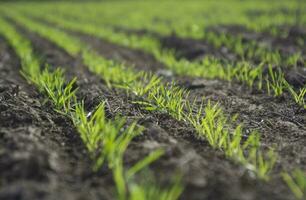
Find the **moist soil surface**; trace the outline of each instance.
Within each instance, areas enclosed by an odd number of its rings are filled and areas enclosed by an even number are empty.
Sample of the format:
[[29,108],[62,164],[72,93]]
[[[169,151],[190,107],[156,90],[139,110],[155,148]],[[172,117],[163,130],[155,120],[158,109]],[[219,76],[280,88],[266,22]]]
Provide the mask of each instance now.
[[[256,179],[240,165],[224,157],[223,152],[214,149],[202,138],[197,137],[196,133],[190,125],[173,119],[165,113],[157,112],[148,112],[132,102],[136,97],[127,94],[122,90],[108,88],[101,78],[89,72],[82,63],[80,57],[74,58],[47,40],[18,26],[18,30],[31,41],[35,52],[40,59],[52,68],[63,67],[68,80],[77,77],[78,99],[84,99],[86,108],[90,113],[102,101],[106,101],[106,109],[107,115],[110,120],[119,114],[126,117],[128,123],[136,119],[139,124],[145,127],[143,134],[135,138],[130,145],[125,155],[125,167],[130,166],[153,150],[161,147],[165,149],[165,154],[150,167],[161,184],[168,184],[176,169],[182,173],[185,189],[181,199],[231,199],[251,200],[260,199],[294,199],[288,188],[283,182],[279,174],[283,169],[290,170],[298,167],[306,171],[306,131],[304,126],[306,122],[305,111],[296,105],[287,94],[280,98],[271,97],[263,92],[248,88],[238,83],[230,83],[219,80],[208,80],[200,78],[181,77],[172,74],[170,79],[177,81],[179,85],[190,91],[190,100],[197,99],[204,97],[220,104],[227,115],[239,114],[238,122],[244,122],[244,132],[246,136],[252,130],[258,130],[261,134],[263,148],[274,147],[279,156],[274,170],[271,175],[271,180],[267,182]],[[52,105],[31,86],[20,74],[21,66],[17,57],[4,40],[0,38],[0,138],[0,199],[116,199],[115,190],[111,172],[106,166],[97,173],[93,173],[91,169],[91,162],[79,136],[69,119],[52,110]],[[156,71],[155,66],[160,70],[167,70],[166,67],[154,60],[152,56],[139,51],[125,48],[88,36],[77,36],[103,56],[119,61],[132,64],[136,70]],[[181,48],[177,46],[168,48]]]

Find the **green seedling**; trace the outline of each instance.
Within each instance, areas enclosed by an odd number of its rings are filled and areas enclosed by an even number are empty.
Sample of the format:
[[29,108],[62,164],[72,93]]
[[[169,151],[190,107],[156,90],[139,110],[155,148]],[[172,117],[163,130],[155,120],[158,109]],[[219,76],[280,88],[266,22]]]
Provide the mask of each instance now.
[[[233,133],[234,134],[229,134],[227,130],[223,130],[226,132],[223,137],[222,139],[223,145],[224,151],[225,149],[225,154],[229,157],[233,157],[237,159],[239,161],[237,162],[245,163],[248,169],[250,164],[249,165],[246,161],[246,159],[244,154],[244,150],[249,148],[245,146],[245,143],[243,146],[241,145],[242,141],[242,126],[240,125],[238,125]],[[250,135],[248,139],[252,139],[252,135]],[[253,171],[255,170],[253,169],[252,169]]]
[[121,128],[125,122],[123,120],[117,121],[117,125],[109,128],[113,129],[106,133],[105,138],[103,142],[104,148],[101,155],[98,160],[97,164],[101,166],[104,161],[108,161],[108,165],[110,169],[112,169],[113,173],[113,177],[117,188],[118,198],[122,200],[126,199],[127,195],[126,181],[124,172],[123,161],[123,155],[126,149],[133,137],[140,133],[140,129],[136,130],[136,133],[134,130],[136,127],[136,123],[133,124],[120,135],[119,134],[119,129],[116,133],[115,130],[117,127]]
[[196,115],[188,115],[188,119],[191,124],[195,127],[199,136],[204,136],[213,147],[220,149],[224,151],[226,156],[231,158],[242,164],[253,173],[258,177],[264,180],[269,180],[269,174],[273,168],[277,157],[273,150],[270,150],[267,155],[268,156],[263,156],[263,153],[260,149],[260,145],[259,134],[255,132],[251,133],[246,141],[242,143],[242,125],[239,125],[236,127],[234,132],[230,132],[228,128],[229,121],[235,121],[235,119],[230,120],[225,117],[221,109],[218,104],[212,105],[210,100],[207,105],[203,109],[203,103]]
[[112,171],[114,180],[116,184],[117,193],[120,200],[130,199],[128,193],[128,188],[130,183],[129,180],[133,178],[135,174],[139,172],[156,160],[163,154],[163,150],[159,149],[153,152],[135,164],[127,170],[124,169],[123,162],[123,156],[131,140],[136,136],[140,134],[143,129],[142,127],[138,127],[135,122],[125,128],[125,119],[117,117],[113,122],[105,118],[104,103],[100,104],[96,109],[95,112],[88,115],[85,110],[83,102],[82,104],[76,106],[75,112],[72,118],[91,157],[94,161],[94,171],[99,170],[106,161],[108,166]]
[[130,200],[144,200],[142,199],[151,200],[157,200],[155,199],[164,200],[175,200],[179,199],[180,196],[183,191],[183,187],[181,183],[181,177],[179,176],[175,176],[174,181],[173,179],[170,187],[162,187],[156,182],[154,178],[150,173],[146,172],[146,173],[141,174],[142,180],[139,184],[133,184],[131,185],[130,196]]
[[289,66],[297,67],[298,62],[303,60],[301,52],[297,52],[299,53],[295,53],[289,56],[286,61],[286,64]]
[[139,161],[130,168],[127,171],[126,176],[128,180],[130,179],[137,173],[143,169],[151,163],[152,163],[159,158],[164,154],[164,150],[160,149],[153,152],[146,157]]
[[284,79],[284,84],[289,91],[290,93],[293,97],[295,102],[299,105],[304,107],[305,108],[306,108],[305,99],[306,89],[305,85],[304,87],[299,89],[299,92],[296,92],[292,86],[285,80]]
[[255,172],[258,177],[262,179],[267,181],[270,179],[269,175],[270,173],[273,169],[275,165],[277,158],[277,156],[273,149],[269,150],[266,155],[261,151],[257,150],[259,149],[255,147],[252,147],[249,151],[248,157],[247,159],[250,164],[251,162],[251,165],[249,165],[249,169],[254,172]]
[[102,57],[91,51],[83,51],[83,61],[86,66],[88,66],[91,71],[101,76],[105,81],[109,87],[111,87],[113,82],[113,84],[124,85],[131,83],[133,83],[141,74],[134,71],[135,70],[125,68],[123,65],[113,61],[105,59]]
[[168,113],[172,116],[180,121],[180,119],[181,121],[183,116],[184,100],[185,102],[184,97],[188,96],[188,93],[173,84],[169,84],[163,85],[164,84],[159,84],[159,85],[153,88],[149,91],[147,95],[147,99],[149,100],[149,104],[146,105],[146,109],[149,110],[158,110],[163,111]]
[[227,132],[224,132],[225,120],[223,116],[222,111],[218,105],[217,104],[213,105],[212,105],[210,101],[209,101],[207,105],[204,109],[205,116],[201,118],[202,112],[201,108],[198,112],[198,114],[194,117],[190,116],[189,120],[193,125],[196,129],[200,136],[204,136],[213,147],[220,148],[224,146],[224,142],[226,142]]
[[236,41],[234,42],[236,43],[233,43],[234,52],[240,56],[240,58],[244,58],[245,52],[244,46],[243,46],[242,42],[242,38],[238,37]]
[[134,103],[141,105],[145,109],[149,111],[153,111],[157,110],[162,112],[167,113],[179,121],[183,119],[183,112],[184,106],[186,102],[184,98],[188,97],[188,93],[182,89],[170,83],[165,85],[161,83],[159,79],[153,77],[149,82],[149,84],[143,86],[142,90],[138,83],[136,88],[130,88],[129,90],[133,91],[137,91],[141,92],[146,91],[146,93],[143,93],[145,99],[140,101],[134,101]]
[[295,169],[291,174],[284,172],[281,174],[284,181],[288,186],[293,193],[297,199],[304,199],[306,196],[306,173],[299,169]]
[[261,151],[257,151],[257,160],[256,164],[257,170],[256,169],[257,176],[267,181],[270,179],[269,175],[270,173],[273,169],[275,165],[277,159],[277,155],[273,149],[270,149],[266,155]]
[[[140,188],[144,187],[142,185],[137,183],[133,180],[135,175],[140,172],[144,170],[146,168],[153,162],[160,158],[160,156],[164,154],[163,150],[159,149],[154,151],[147,156],[145,157],[130,168],[128,170],[124,170],[123,163],[123,153],[125,150],[126,146],[120,150],[123,150],[121,155],[114,158],[112,167],[113,175],[116,185],[118,195],[118,199],[123,200],[128,200],[136,198],[136,199],[142,197],[137,195],[133,195],[133,189],[136,185]],[[145,186],[142,190],[146,193],[148,193],[150,189],[153,185],[147,188]]]
[[85,110],[83,102],[82,104],[76,106],[76,110],[72,118],[74,123],[78,130],[84,143],[94,162],[94,171],[99,170],[106,161],[108,166],[112,170],[114,179],[116,186],[118,197],[121,200],[129,199],[128,188],[130,183],[129,180],[131,179],[139,172],[163,155],[163,150],[159,149],[154,151],[144,158],[136,163],[127,170],[124,169],[123,162],[123,156],[131,140],[142,132],[143,128],[138,126],[135,122],[125,128],[125,119],[117,117],[115,120],[111,121],[105,118],[104,103],[100,104],[96,109],[95,112],[88,115]]
[[271,94],[271,90],[273,91],[274,95],[275,96],[279,96],[283,94],[285,88],[284,81],[285,80],[283,72],[278,68],[278,71],[273,71],[273,69],[271,65],[270,64],[268,68],[269,72],[269,76],[266,77],[266,85],[269,96]]
[[226,152],[229,157],[235,155],[239,159],[238,161],[243,163],[246,167],[259,178],[268,181],[269,179],[269,175],[273,168],[277,159],[277,156],[273,149],[270,149],[265,155],[260,148],[261,144],[259,134],[256,132],[251,132],[246,141],[241,144],[242,132],[242,127],[240,124],[235,130],[235,131],[228,143],[229,147]]
[[[124,128],[125,121],[123,118],[118,118],[113,121],[107,120],[105,116],[104,103],[100,104],[93,113],[89,117],[86,112],[83,103],[76,106],[75,112],[72,118],[75,126],[76,126],[81,137],[93,159],[95,160],[95,164],[94,169],[97,170],[102,166],[105,160],[107,160],[109,164],[110,168],[112,168],[116,161],[116,157],[122,157],[123,153],[128,145],[132,138],[139,134],[142,130],[142,128],[137,127],[135,122],[126,128]],[[123,133],[121,130],[124,129]]]
[[[242,63],[238,63],[236,70],[235,76],[237,80],[238,80],[245,83],[251,88],[256,80],[260,82],[262,78],[263,68],[263,63],[262,63],[256,67],[252,67],[249,62],[240,62]],[[261,87],[261,83],[260,84],[259,82],[258,87]]]
[[274,65],[279,66],[281,63],[281,56],[279,52],[277,51],[275,52],[265,52],[264,55],[265,56],[264,59],[265,62],[271,64],[276,64]]
[[[105,118],[104,103],[101,103],[95,110],[93,114],[89,115],[86,113],[83,101],[81,104],[77,104],[75,108],[75,112],[73,113],[72,118],[74,124],[80,134],[82,140],[85,145],[92,159],[95,159],[99,148],[101,148],[101,144],[103,139],[103,134],[102,134],[105,129],[107,125],[106,119]],[[100,166],[95,167],[99,169]]]
[[140,76],[138,77],[141,77],[139,81],[130,82],[130,83],[125,86],[123,86],[121,87],[130,91],[137,96],[143,96],[148,95],[148,93],[156,88],[163,83],[161,83],[161,78],[157,77],[157,76],[142,72],[140,72]]
[[63,110],[66,114],[73,108],[71,107],[74,103],[76,98],[75,94],[77,89],[74,86],[76,82],[76,78],[75,78],[66,84],[62,69],[58,68],[53,72],[49,71],[48,67],[46,67],[42,72],[37,79],[37,86],[41,92],[45,93],[51,100],[54,103],[55,109],[60,111]]

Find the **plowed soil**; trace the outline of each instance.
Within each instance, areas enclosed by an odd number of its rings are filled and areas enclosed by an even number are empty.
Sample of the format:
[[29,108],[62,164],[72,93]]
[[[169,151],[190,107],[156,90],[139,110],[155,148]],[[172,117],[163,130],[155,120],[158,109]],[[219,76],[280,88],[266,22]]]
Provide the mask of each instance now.
[[[270,182],[266,182],[256,179],[242,167],[225,157],[223,152],[212,148],[204,139],[197,137],[195,130],[187,124],[180,122],[161,112],[148,112],[132,102],[136,98],[119,89],[109,89],[101,78],[88,71],[79,58],[74,58],[52,43],[36,34],[28,31],[19,25],[15,25],[19,31],[32,42],[35,53],[44,63],[52,68],[63,67],[67,78],[77,77],[78,99],[84,99],[87,111],[91,111],[103,100],[107,102],[106,110],[109,120],[119,114],[126,117],[128,121],[136,120],[147,129],[133,140],[125,155],[126,166],[131,165],[153,150],[162,147],[166,150],[165,155],[151,166],[158,180],[162,183],[168,183],[174,173],[174,169],[179,169],[183,174],[185,189],[181,199],[195,200],[206,199],[233,200],[282,199],[289,200],[295,198],[280,177],[280,172],[284,169],[289,170],[297,167],[306,170],[306,112],[294,103],[288,93],[280,98],[272,97],[263,92],[248,88],[236,82],[230,83],[220,80],[211,80],[179,76],[171,73],[152,56],[138,50],[130,49],[80,33],[69,33],[79,38],[104,57],[126,63],[138,70],[151,71],[165,77],[169,81],[175,80],[181,86],[189,90],[191,99],[205,97],[219,103],[227,115],[239,114],[238,121],[245,123],[244,132],[246,136],[252,130],[259,130],[264,147],[274,147],[279,156],[276,166],[272,173]],[[89,158],[78,134],[69,120],[52,109],[52,105],[31,86],[20,74],[21,65],[16,55],[4,40],[0,38],[0,182],[0,199],[24,199],[28,200],[39,199],[115,199],[115,190],[111,172],[105,167],[98,173],[92,172]],[[185,57],[191,60],[199,56],[212,55],[218,57],[236,59],[235,55],[229,51],[214,49],[200,41],[181,39],[175,36],[162,39],[165,48],[177,49],[178,57]]]

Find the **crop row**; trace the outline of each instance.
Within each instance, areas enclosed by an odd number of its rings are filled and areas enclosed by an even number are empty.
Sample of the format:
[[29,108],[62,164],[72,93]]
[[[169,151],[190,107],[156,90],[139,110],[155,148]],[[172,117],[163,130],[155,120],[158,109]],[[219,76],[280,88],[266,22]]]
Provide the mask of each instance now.
[[[19,5],[22,7],[33,7],[44,10],[65,12],[69,14],[76,13],[86,13],[83,18],[90,19],[97,19],[102,20],[104,24],[122,26],[134,29],[139,29],[143,28],[156,31],[162,30],[164,34],[170,34],[173,30],[177,33],[188,35],[192,34],[195,35],[200,34],[207,27],[214,25],[241,25],[256,31],[269,31],[273,32],[279,25],[297,25],[297,23],[305,24],[306,20],[305,13],[301,12],[300,16],[296,16],[296,11],[305,9],[306,4],[302,1],[293,1],[287,0],[279,2],[274,1],[267,3],[260,0],[242,2],[236,0],[212,2],[201,2],[193,0],[186,2],[165,1],[156,3],[155,1],[114,3],[109,2],[97,3],[81,3],[72,5],[64,2],[55,4],[47,4],[43,5],[31,4]],[[174,9],[175,7],[175,12],[168,12]],[[284,33],[279,31],[279,35]]]
[[[232,119],[225,116],[221,108],[218,104],[212,105],[209,101],[203,100],[199,103],[188,101],[188,92],[178,87],[174,84],[165,84],[164,80],[153,75],[143,72],[136,72],[132,69],[125,66],[103,58],[87,48],[87,45],[64,32],[36,22],[16,13],[8,13],[9,16],[32,31],[37,33],[55,43],[66,51],[71,55],[75,57],[81,54],[85,65],[93,72],[99,75],[108,83],[109,87],[118,87],[136,95],[139,99],[133,103],[141,104],[144,109],[161,111],[167,113],[177,120],[188,122],[193,126],[199,136],[206,138],[213,147],[223,150],[226,156],[235,160],[242,164],[248,169],[256,174],[259,178],[268,179],[276,158],[272,150],[265,157],[260,147],[259,133],[253,132],[245,142],[242,142],[242,125],[235,126],[233,132],[227,127],[232,127]],[[87,119],[85,110],[82,102],[75,102],[75,91],[71,91],[71,86],[75,80],[74,80],[64,88],[64,82],[63,73],[60,69],[53,72],[45,70],[36,72],[35,78],[28,78],[36,85],[35,79],[40,79],[44,82],[50,82],[50,84],[45,84],[47,89],[42,89],[52,100],[56,99],[60,99],[58,108],[70,116],[77,127],[92,157],[96,157],[96,148],[101,148],[100,144],[105,145],[104,138],[100,138],[98,133],[106,130],[102,127],[110,127],[115,124],[123,127],[124,119],[108,123],[104,115],[103,103],[97,107],[97,110],[90,120]],[[95,166],[100,166],[101,161],[107,160],[110,169],[114,171],[114,176],[117,186],[119,197],[126,198],[125,184],[123,184],[126,176],[123,169],[122,156],[128,143],[133,137],[126,137],[127,144],[122,146],[123,152],[111,152],[118,148],[106,150],[99,155]],[[291,187],[303,191],[301,184],[294,175],[292,177],[285,173],[284,178]],[[140,162],[146,165],[159,157],[160,152],[154,153]],[[277,85],[279,75],[274,73],[270,67],[270,76],[272,73],[272,81]],[[130,126],[136,133],[140,131],[135,123]],[[32,67],[25,67],[24,74],[30,74],[25,70],[36,71]],[[67,93],[61,94],[56,94],[57,91],[67,91]],[[86,137],[92,133],[93,137],[91,141]],[[127,133],[131,133],[128,127],[122,134]],[[3,31],[7,38],[14,36],[8,36],[7,32]],[[172,188],[179,188],[176,183]],[[102,121],[100,125],[96,125],[98,121]],[[119,129],[115,129],[118,136]],[[34,63],[39,61],[28,61]],[[136,191],[140,192],[140,187]],[[134,134],[125,134],[130,136]],[[21,55],[24,53],[17,53]],[[57,105],[56,101],[53,102]]]
[[126,125],[126,120],[122,117],[118,116],[115,120],[110,120],[106,118],[104,108],[104,102],[100,103],[92,114],[87,113],[83,101],[79,102],[76,95],[77,91],[73,86],[77,80],[75,78],[68,82],[65,79],[64,74],[62,69],[58,68],[52,71],[46,66],[42,71],[40,68],[41,62],[33,55],[33,51],[29,41],[18,34],[12,26],[2,19],[0,19],[0,34],[4,36],[20,58],[22,65],[21,73],[30,83],[34,84],[41,93],[45,94],[54,105],[55,110],[71,119],[89,153],[90,157],[94,161],[93,170],[97,171],[106,163],[113,173],[113,178],[116,184],[118,199],[124,200],[127,199],[135,200],[142,199],[156,199],[173,200],[179,197],[183,188],[178,178],[168,189],[162,188],[157,184],[149,183],[145,183],[137,184],[134,179],[135,175],[139,173],[144,168],[157,159],[163,154],[163,150],[159,149],[154,151],[144,158],[139,161],[126,170],[123,163],[123,156],[130,142],[133,138],[141,133],[143,127],[138,126],[136,122],[132,122],[130,125]]
[[[306,88],[305,86],[296,91],[284,78],[284,74],[279,67],[276,70],[271,63],[271,59],[279,65],[281,63],[279,54],[272,54],[270,55],[265,52],[261,55],[268,55],[269,59],[265,59],[259,64],[254,66],[254,65],[246,61],[240,61],[233,64],[229,62],[224,63],[224,60],[211,57],[206,57],[199,62],[197,61],[189,61],[186,59],[180,59],[176,58],[175,53],[171,51],[164,50],[159,40],[154,37],[146,35],[141,36],[119,33],[110,28],[97,26],[89,22],[80,23],[80,21],[65,19],[57,16],[32,12],[27,14],[34,15],[35,16],[69,30],[77,31],[107,40],[111,42],[132,48],[140,49],[153,55],[159,61],[178,75],[196,76],[208,78],[221,78],[229,81],[233,80],[237,80],[244,83],[250,87],[256,85],[259,90],[265,89],[269,95],[280,96],[285,91],[289,92],[296,103],[305,108],[306,106],[304,98],[306,92]],[[299,56],[294,55],[288,59],[289,64],[295,66],[299,60]],[[224,39],[224,41],[229,41],[228,45],[236,44],[235,39],[231,40]],[[264,68],[268,65],[268,73],[264,74]],[[237,44],[241,44],[238,41]]]
[[[229,23],[231,24],[240,19],[240,21],[236,23],[249,27],[253,27],[256,23],[257,27],[266,23],[257,23],[254,19],[246,22],[242,20],[246,18],[241,16],[233,18],[230,16],[236,14],[235,12],[231,13],[227,12],[221,13],[218,15],[227,14],[224,18],[217,19],[208,17],[203,18],[199,13],[205,11],[211,15],[215,13],[213,13],[214,8],[209,9],[210,3],[205,3],[204,9],[202,4],[192,3],[198,7],[189,6],[183,3],[185,5],[183,10],[179,9],[176,10],[175,17],[161,9],[155,10],[152,14],[147,9],[146,5],[141,5],[142,9],[137,10],[138,12],[130,14],[130,10],[127,11],[119,7],[114,9],[109,13],[104,9],[108,5],[104,5],[100,9],[97,5],[95,8],[91,5],[85,5],[81,8],[84,12],[84,7],[91,11],[89,15],[79,15],[83,13],[78,6],[72,8],[75,12],[66,12],[65,6],[61,5],[59,7],[53,6],[55,12],[50,12],[50,5],[44,13],[49,13],[57,16],[62,15],[65,19],[70,18],[78,19],[78,22],[84,23],[94,21],[103,26],[115,26],[124,27],[128,29],[143,30],[143,29],[157,32],[163,35],[170,35],[172,30],[178,35],[182,37],[186,37],[198,39],[204,39],[217,47],[221,45],[225,46],[246,59],[252,58],[253,59],[257,57],[261,60],[268,60],[276,64],[283,60],[285,65],[293,57],[301,59],[299,53],[291,56],[285,59],[280,56],[278,51],[273,51],[261,45],[257,45],[255,41],[248,42],[244,41],[238,36],[223,34],[218,35],[210,32],[208,27],[218,24],[225,25]],[[283,18],[279,24],[288,24],[295,20],[293,15],[293,19],[283,14]],[[120,9],[127,16],[123,18],[115,15],[116,11],[120,13]],[[218,6],[218,10],[222,10],[223,8],[221,4],[213,5],[210,6]],[[273,20],[265,19],[269,22],[276,22],[277,18],[274,16]],[[291,8],[294,12],[294,7],[285,5],[287,9]],[[297,40],[303,43],[303,38],[297,38]],[[268,9],[275,9],[276,6],[283,6],[281,5],[273,5],[275,6]],[[225,18],[227,22],[217,21]],[[171,6],[163,4],[159,7],[167,6]],[[158,16],[159,20],[153,20]],[[190,11],[189,15],[185,14]]]
[[259,133],[253,131],[247,140],[242,143],[242,125],[233,127],[234,131],[230,131],[232,124],[232,120],[225,116],[220,106],[211,104],[210,102],[206,103],[203,99],[200,104],[195,101],[188,101],[188,92],[170,83],[166,84],[162,79],[144,72],[136,72],[131,68],[127,68],[122,65],[106,59],[87,49],[85,44],[73,37],[68,35],[64,32],[39,23],[35,22],[17,14],[10,14],[10,16],[19,23],[24,25],[30,30],[36,32],[64,49],[71,55],[75,57],[81,54],[85,65],[94,73],[99,74],[112,87],[119,87],[139,97],[139,100],[133,102],[143,106],[144,109],[161,111],[167,113],[179,121],[185,121],[191,124],[199,136],[206,138],[213,147],[223,150],[226,155],[242,164],[248,169],[256,174],[259,178],[268,179],[275,162],[276,156],[272,149],[265,157],[260,147]]
[[[175,34],[183,38],[193,38],[199,40],[204,40],[216,48],[226,47],[237,55],[242,60],[247,60],[264,61],[264,62],[276,65],[292,66],[296,66],[297,62],[305,62],[302,57],[300,52],[293,53],[292,55],[281,55],[279,50],[272,50],[267,46],[262,44],[258,44],[256,40],[243,40],[240,35],[233,35],[222,32],[218,34],[213,31],[202,29],[196,28],[197,32],[175,31]],[[171,30],[168,26],[163,26],[157,29],[151,28],[155,26],[146,27],[144,23],[142,27],[138,27],[138,29],[131,29],[133,22],[129,22],[125,23],[125,26],[120,26],[110,25],[106,23],[104,18],[99,17],[97,12],[97,16],[91,13],[91,18],[80,14],[81,12],[70,13],[66,11],[53,13],[49,11],[40,10],[40,16],[51,15],[47,18],[51,19],[53,15],[67,19],[72,19],[76,20],[80,23],[84,24],[93,23],[97,26],[101,26],[104,28],[111,29],[111,27],[116,27],[129,30],[129,31],[146,30],[165,36],[169,35],[168,31]],[[303,44],[303,40],[301,37],[299,40],[302,46]],[[157,25],[160,22],[156,22]]]

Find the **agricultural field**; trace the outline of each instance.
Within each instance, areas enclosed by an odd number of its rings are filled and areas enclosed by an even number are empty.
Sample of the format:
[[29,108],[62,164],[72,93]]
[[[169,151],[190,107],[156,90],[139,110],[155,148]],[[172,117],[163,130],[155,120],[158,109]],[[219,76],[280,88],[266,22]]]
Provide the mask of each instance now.
[[0,1],[0,199],[7,200],[55,200],[179,200],[283,200],[306,199],[306,1],[300,0],[267,1],[262,0],[178,1],[171,0],[57,1]]

